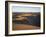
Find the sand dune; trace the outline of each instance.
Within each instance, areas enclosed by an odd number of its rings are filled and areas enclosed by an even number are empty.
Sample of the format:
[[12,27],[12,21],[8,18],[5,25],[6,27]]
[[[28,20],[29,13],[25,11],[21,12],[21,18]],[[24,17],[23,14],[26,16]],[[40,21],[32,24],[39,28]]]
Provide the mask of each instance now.
[[15,25],[13,26],[13,30],[27,30],[36,29],[40,29],[40,27],[29,25],[19,24],[21,25]]

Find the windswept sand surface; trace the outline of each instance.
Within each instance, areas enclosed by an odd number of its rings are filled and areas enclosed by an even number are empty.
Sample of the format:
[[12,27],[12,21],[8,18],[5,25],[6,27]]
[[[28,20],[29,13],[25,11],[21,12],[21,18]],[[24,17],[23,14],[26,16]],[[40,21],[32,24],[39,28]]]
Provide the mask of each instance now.
[[21,25],[15,25],[14,23],[13,30],[27,30],[36,29],[40,29],[40,27],[29,25],[19,24]]

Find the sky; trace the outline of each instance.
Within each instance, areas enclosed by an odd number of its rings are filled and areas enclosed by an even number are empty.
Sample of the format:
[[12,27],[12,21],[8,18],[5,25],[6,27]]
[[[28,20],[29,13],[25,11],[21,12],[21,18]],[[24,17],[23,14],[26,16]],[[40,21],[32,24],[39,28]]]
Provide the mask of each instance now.
[[41,12],[40,7],[31,7],[19,6],[12,6],[12,11],[15,12],[40,12],[40,10]]

